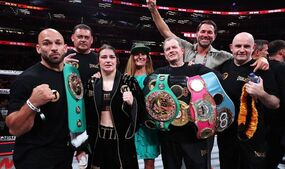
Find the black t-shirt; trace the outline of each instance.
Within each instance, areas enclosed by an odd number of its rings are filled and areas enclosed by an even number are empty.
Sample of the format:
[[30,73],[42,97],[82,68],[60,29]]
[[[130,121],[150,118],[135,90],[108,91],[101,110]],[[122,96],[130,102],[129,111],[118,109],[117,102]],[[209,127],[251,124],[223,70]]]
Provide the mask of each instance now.
[[40,164],[49,166],[49,165],[72,159],[73,151],[71,147],[66,145],[70,144],[70,139],[68,125],[67,103],[64,83],[63,72],[57,72],[47,68],[40,63],[37,63],[18,76],[12,85],[10,95],[9,113],[19,110],[30,96],[32,92],[33,88],[41,84],[48,84],[50,88],[59,92],[60,96],[59,100],[56,102],[50,102],[40,107],[46,118],[45,122],[39,118],[39,114],[35,118],[34,125],[30,131],[16,138],[14,153],[14,160],[16,168],[30,161],[28,160],[36,161]]
[[[187,143],[191,142],[195,142],[199,141],[196,136],[197,131],[196,127],[194,123],[189,122],[187,125],[177,127],[172,125],[169,126],[170,131],[164,131],[160,132],[161,137],[159,137],[163,140],[171,140],[181,142],[187,142]],[[175,67],[167,66],[159,68],[154,71],[154,73],[159,74],[169,74],[172,76],[186,76],[190,77],[193,76],[207,74],[205,73],[213,72],[213,70],[204,66],[200,64],[194,64],[190,66],[189,67],[187,62],[183,66],[179,67]],[[188,105],[190,101],[190,97],[188,98],[189,100],[185,102],[187,103]],[[148,80],[146,79],[145,83]]]
[[180,67],[173,67],[169,66],[161,67],[155,70],[154,73],[159,74],[170,74],[172,76],[189,76],[189,77],[198,75],[202,75],[214,71],[211,69],[206,67],[201,64],[194,64],[190,66],[188,66],[188,62],[186,63],[184,63],[184,65]]
[[77,51],[71,49],[70,51],[69,49],[66,55],[66,56],[73,53],[76,53],[76,55],[71,58],[78,59],[79,61],[79,65],[78,70],[80,74],[81,79],[84,86],[85,88],[88,81],[94,73],[98,72],[99,70],[97,63],[98,65],[98,57],[96,53],[92,52],[91,52],[87,54],[83,54],[76,52]]
[[274,126],[278,127],[285,128],[284,122],[285,116],[285,77],[284,79],[285,71],[285,63],[283,62],[276,61],[272,60],[269,61],[270,68],[274,73],[276,82],[279,90],[280,108],[276,110],[270,112],[266,114],[266,121],[270,126]]
[[[254,59],[245,64],[240,66],[235,65],[233,60],[228,60],[223,64],[216,69],[222,74],[224,78],[223,82],[223,86],[225,90],[233,102],[235,106],[235,120],[231,126],[228,129],[218,134],[225,139],[228,137],[237,137],[237,120],[239,112],[240,100],[243,85],[246,83],[245,80],[251,72],[253,72],[254,67],[250,66],[254,61]],[[258,113],[258,124],[257,129],[254,135],[249,141],[254,144],[259,142],[263,143],[265,139],[264,116],[264,105],[262,105],[260,101],[256,101],[256,106]],[[267,93],[272,94],[278,96],[277,86],[275,81],[273,72],[270,70],[266,71],[262,71],[258,70],[255,74],[263,79],[263,83],[264,89]]]

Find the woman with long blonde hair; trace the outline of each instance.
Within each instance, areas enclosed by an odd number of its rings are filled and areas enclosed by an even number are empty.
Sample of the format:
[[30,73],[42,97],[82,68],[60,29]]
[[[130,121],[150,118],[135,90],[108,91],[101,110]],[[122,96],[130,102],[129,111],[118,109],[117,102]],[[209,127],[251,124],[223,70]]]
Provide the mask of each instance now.
[[[154,169],[154,160],[160,153],[159,144],[157,134],[157,132],[148,128],[142,124],[141,123],[140,127],[136,133],[135,138],[135,142],[138,159],[144,159],[144,161],[145,169]],[[152,73],[153,71],[153,67],[151,58],[149,54],[150,50],[150,48],[141,43],[137,43],[132,46],[131,50],[131,54],[128,60],[127,66],[125,71],[128,75],[133,76],[137,79],[141,88],[142,90],[144,86],[143,82],[147,75]],[[137,112],[140,113],[146,113],[144,112]]]

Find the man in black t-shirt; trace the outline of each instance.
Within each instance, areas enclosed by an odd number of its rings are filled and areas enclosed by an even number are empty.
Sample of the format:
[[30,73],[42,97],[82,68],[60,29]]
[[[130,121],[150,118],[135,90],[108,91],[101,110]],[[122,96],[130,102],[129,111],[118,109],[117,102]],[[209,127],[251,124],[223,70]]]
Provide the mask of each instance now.
[[[180,169],[182,165],[183,158],[187,169],[206,169],[209,167],[207,163],[207,154],[209,151],[206,139],[197,139],[196,134],[197,133],[195,123],[189,123],[183,126],[175,126],[170,123],[169,131],[163,131],[159,132],[159,136],[161,143],[161,150],[163,165],[165,169]],[[183,51],[181,43],[179,39],[175,37],[170,37],[165,40],[163,48],[165,57],[169,64],[169,66],[159,68],[154,71],[155,74],[170,74],[174,78],[176,77],[202,75],[209,72],[214,71],[200,64],[194,64],[190,66],[183,61]],[[190,98],[191,97],[187,96],[184,100],[186,104],[190,103]],[[145,83],[149,81],[149,77],[146,78]],[[171,79],[168,84],[171,85]]]
[[254,43],[254,39],[252,35],[243,31],[235,36],[230,47],[235,59],[227,61],[219,67],[217,68],[223,76],[223,85],[225,90],[234,103],[236,111],[235,119],[232,125],[222,133],[218,133],[218,140],[220,164],[221,169],[265,169],[266,143],[265,134],[266,130],[264,126],[264,107],[275,109],[279,107],[279,100],[277,96],[278,91],[272,70],[264,71],[256,71],[255,73],[258,77],[253,79],[257,81],[249,81],[248,75],[253,72],[253,68],[250,65],[254,62],[251,56],[255,47]]
[[74,45],[74,48],[69,50],[68,51],[64,60],[64,62],[73,62],[77,66],[80,73],[81,79],[83,83],[84,87],[86,87],[88,81],[91,77],[92,75],[98,71],[99,71],[98,66],[97,54],[95,52],[91,51],[91,46],[93,43],[92,29],[87,25],[83,24],[79,24],[74,27],[73,32],[71,39]]
[[68,125],[68,121],[66,93],[64,84],[63,67],[63,60],[67,49],[62,36],[58,31],[49,28],[41,31],[38,37],[38,43],[36,47],[37,52],[41,55],[41,61],[29,68],[16,78],[11,88],[10,95],[9,113],[5,120],[11,134],[16,136],[13,158],[16,169],[72,169],[72,162],[74,151],[70,143],[70,138]]
[[[80,74],[81,79],[84,87],[84,91],[85,111],[88,112],[92,112],[94,108],[94,103],[92,99],[85,99],[88,97],[93,97],[91,90],[90,86],[88,86],[88,80],[92,78],[90,77],[95,74],[95,73],[99,71],[98,62],[98,57],[96,53],[92,51],[91,50],[91,46],[93,42],[92,29],[87,25],[83,24],[79,24],[74,27],[73,32],[71,39],[74,45],[74,48],[69,50],[68,51],[65,58],[64,57],[64,62],[71,62],[76,65]],[[89,137],[89,143],[93,143],[95,138],[94,133],[88,133]],[[86,156],[82,158],[87,158],[87,157],[84,153],[84,155],[77,156],[77,158],[80,162],[80,159],[84,156]],[[90,149],[86,147],[82,147],[81,148],[87,149]],[[89,165],[90,165],[91,160],[88,161]],[[90,119],[86,119],[88,124],[88,120],[92,120]],[[85,151],[91,153],[90,150]],[[84,145],[88,146],[87,144]],[[90,146],[93,147],[93,145]]]
[[284,123],[285,115],[285,80],[284,76],[285,72],[285,40],[275,40],[270,42],[268,46],[269,58],[270,69],[274,72],[276,81],[279,89],[280,101],[280,108],[275,111],[266,113],[266,124],[268,125],[269,129],[267,137],[268,145],[268,149],[267,153],[266,160],[267,169],[276,169],[279,163],[281,163],[283,157],[285,152],[285,127]]

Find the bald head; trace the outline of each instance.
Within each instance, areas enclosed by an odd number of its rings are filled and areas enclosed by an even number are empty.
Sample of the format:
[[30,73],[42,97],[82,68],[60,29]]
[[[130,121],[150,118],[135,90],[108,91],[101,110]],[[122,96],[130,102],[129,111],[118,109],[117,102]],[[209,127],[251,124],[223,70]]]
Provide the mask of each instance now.
[[249,33],[245,32],[240,32],[242,33],[239,33],[234,37],[231,46],[230,44],[230,48],[234,57],[234,61],[237,65],[241,65],[246,63],[252,59],[252,54],[255,48],[255,45],[253,36]]
[[48,28],[43,30],[39,33],[38,38],[38,43],[40,44],[41,41],[45,38],[51,36],[55,37],[63,41],[64,44],[64,39],[62,35],[56,30],[51,28]]
[[250,43],[254,44],[254,39],[252,35],[250,33],[246,32],[240,32],[242,33],[238,33],[233,39],[232,43],[240,42],[241,41],[245,41],[245,40],[249,42]]
[[62,69],[64,56],[67,51],[67,47],[64,42],[63,36],[56,30],[54,29],[49,28],[41,31],[38,36],[38,43],[36,46],[37,51],[41,56],[42,61],[40,62],[44,65],[49,68],[58,70]]

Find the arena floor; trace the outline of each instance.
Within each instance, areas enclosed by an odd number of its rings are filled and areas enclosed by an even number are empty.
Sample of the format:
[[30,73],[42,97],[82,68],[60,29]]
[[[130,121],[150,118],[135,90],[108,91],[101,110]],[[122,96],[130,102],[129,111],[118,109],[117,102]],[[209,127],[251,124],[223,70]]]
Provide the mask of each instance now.
[[[219,158],[218,152],[218,148],[216,142],[216,138],[215,141],[214,147],[212,153],[212,157],[211,161],[212,165],[212,169],[220,169]],[[161,160],[161,156],[160,156],[156,159],[155,164],[155,169],[163,169],[162,161]],[[143,160],[139,160],[139,167],[140,169],[144,169],[144,167]],[[73,167],[73,169],[78,169],[76,160],[74,160]],[[278,167],[278,169],[285,169],[285,164],[280,164]],[[185,169],[185,167],[182,167],[182,169]]]

